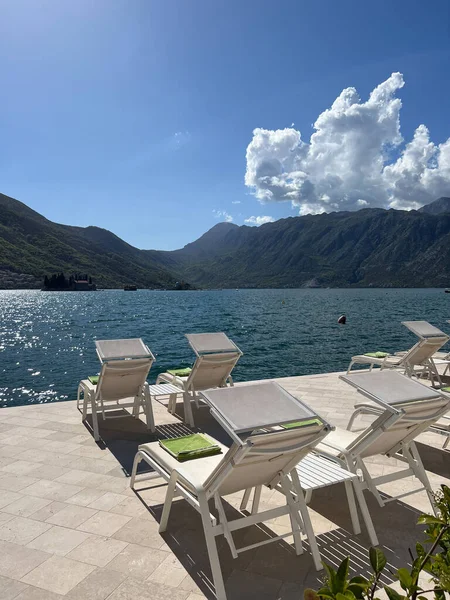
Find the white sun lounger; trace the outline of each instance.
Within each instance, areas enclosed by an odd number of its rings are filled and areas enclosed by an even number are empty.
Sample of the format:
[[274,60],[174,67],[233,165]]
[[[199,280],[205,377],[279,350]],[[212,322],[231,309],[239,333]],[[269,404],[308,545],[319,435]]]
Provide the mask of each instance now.
[[353,365],[358,364],[368,365],[371,372],[374,366],[378,366],[382,369],[395,369],[399,370],[409,377],[420,377],[424,375],[428,375],[433,384],[435,379],[439,385],[442,385],[441,377],[433,360],[433,355],[449,340],[449,336],[441,332],[441,336],[434,336],[420,339],[409,351],[395,355],[389,355],[384,358],[377,358],[372,356],[362,355],[353,356],[348,367],[347,374],[351,372]]
[[[191,404],[192,399],[198,404],[198,392],[208,389],[224,387],[228,384],[233,385],[231,373],[242,354],[237,345],[224,334],[220,333],[186,334],[186,338],[197,356],[191,372],[188,377],[179,377],[167,372],[159,374],[156,383],[167,382],[178,386],[184,391],[183,398],[186,422],[192,427],[194,422]],[[171,413],[175,412],[176,396],[174,396],[174,400],[170,402],[168,408]]]
[[[223,534],[234,558],[246,550],[293,535],[296,554],[302,553],[301,530],[306,532],[316,568],[322,569],[320,557],[304,496],[301,490],[295,465],[328,433],[329,425],[318,417],[306,406],[274,383],[266,383],[207,391],[200,394],[211,408],[211,412],[234,439],[230,449],[222,446],[223,454],[202,458],[180,463],[160,446],[158,442],[141,445],[135,458],[131,481],[132,488],[144,478],[161,476],[168,484],[159,530],[163,533],[167,527],[170,510],[174,496],[181,495],[201,516],[217,599],[226,600],[225,588],[216,545],[216,537]],[[286,505],[230,520],[226,516],[222,500],[224,496],[264,485],[285,489]],[[236,548],[232,535],[234,531],[278,517],[289,514],[292,531],[246,547]],[[282,422],[307,421],[293,428],[265,431],[265,426],[277,426],[281,417]],[[148,477],[141,476],[135,481],[138,464],[143,460],[155,470]],[[214,500],[217,515],[211,515],[208,500]],[[261,411],[255,415],[254,406],[261,405]],[[295,496],[290,492],[293,488],[296,492]]]
[[[354,473],[360,472],[364,481],[358,485],[363,489],[368,489],[375,495],[381,507],[387,502],[424,490],[427,492],[431,505],[435,511],[433,493],[414,440],[422,432],[427,429],[448,411],[450,404],[450,398],[427,386],[393,371],[376,371],[340,376],[341,379],[354,387],[373,404],[379,406],[376,420],[363,431],[356,433],[337,428],[318,446],[317,451],[338,461]],[[408,468],[403,470],[378,477],[371,477],[363,459],[376,455],[381,455],[407,463]],[[402,494],[393,498],[383,499],[377,489],[379,485],[412,476],[418,479],[422,487]]]
[[[112,340],[99,340],[95,342],[98,355],[102,365],[97,386],[88,379],[82,380],[79,385],[78,390],[77,406],[79,406],[81,393],[84,397],[83,401],[82,420],[86,421],[88,405],[91,405],[94,439],[99,441],[98,418],[99,413],[103,419],[110,418],[119,418],[123,416],[123,409],[132,407],[132,415],[137,419],[142,408],[146,417],[147,427],[153,431],[155,427],[147,377],[155,357],[141,339],[136,339]],[[107,415],[108,412],[116,411],[121,410],[121,415]]]

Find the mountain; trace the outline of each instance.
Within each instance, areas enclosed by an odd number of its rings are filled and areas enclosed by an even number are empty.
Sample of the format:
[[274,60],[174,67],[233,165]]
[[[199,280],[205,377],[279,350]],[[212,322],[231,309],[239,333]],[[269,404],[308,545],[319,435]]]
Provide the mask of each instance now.
[[153,252],[152,256],[178,276],[198,286],[231,288],[238,287],[344,287],[352,286],[399,287],[444,287],[450,284],[450,214],[434,215],[419,212],[376,209],[364,209],[356,212],[341,212],[284,219],[258,227],[240,227],[230,224],[218,224],[198,240],[180,250],[164,253]]
[[88,273],[99,287],[120,287],[125,284],[135,284],[139,287],[174,287],[175,278],[159,264],[154,262],[150,256],[128,244],[107,230],[96,227],[75,227],[53,223],[24,204],[0,193],[0,288],[28,288],[41,286],[44,275],[63,271],[67,274],[74,272]]
[[240,226],[230,223],[219,223],[195,241],[176,251],[138,250],[107,230],[96,227],[74,227],[53,223],[18,201],[0,194],[0,288],[39,287],[45,274],[62,271],[88,273],[99,287],[120,287],[125,284],[135,284],[139,287],[173,288],[176,281],[184,281],[203,288],[285,287],[445,287],[450,285],[450,211],[444,207],[450,204],[449,198],[441,198],[431,205],[431,210],[409,211],[366,209],[355,212],[340,212],[283,219],[257,227]]
[[442,197],[429,204],[425,205],[419,209],[419,212],[436,215],[444,213],[450,213],[450,197]]

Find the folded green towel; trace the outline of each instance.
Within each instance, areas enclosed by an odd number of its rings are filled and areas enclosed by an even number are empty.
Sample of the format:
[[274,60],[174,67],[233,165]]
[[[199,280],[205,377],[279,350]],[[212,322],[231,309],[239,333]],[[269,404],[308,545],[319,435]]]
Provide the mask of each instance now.
[[202,434],[193,434],[176,438],[159,441],[160,446],[168,452],[180,462],[182,462],[207,456],[219,454],[222,452],[221,448],[206,436]]
[[383,352],[374,352],[372,353],[368,352],[370,353],[365,353],[364,356],[365,356],[382,359],[383,358],[387,358],[385,357],[389,356],[389,353]]
[[186,367],[188,368],[171,369],[167,371],[169,374],[180,377],[185,377],[189,376],[192,370],[190,367]]
[[97,375],[95,376],[89,376],[88,379],[93,385],[97,385],[98,384],[99,376]]
[[322,421],[320,419],[314,418],[316,419],[312,419],[301,421],[293,422],[281,425],[282,429],[288,429],[300,426],[317,425],[322,425]]

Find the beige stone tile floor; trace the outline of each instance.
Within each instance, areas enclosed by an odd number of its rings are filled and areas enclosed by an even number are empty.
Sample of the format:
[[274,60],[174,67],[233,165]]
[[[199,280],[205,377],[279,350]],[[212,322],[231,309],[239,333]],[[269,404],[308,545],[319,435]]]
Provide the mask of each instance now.
[[[184,434],[189,431],[182,421],[182,404],[177,405],[180,415],[169,415],[164,400],[153,404],[157,428],[156,436],[149,433],[144,423],[126,416],[100,423],[102,441],[97,444],[93,439],[89,420],[83,424],[75,402],[67,402],[0,409],[0,600],[130,600],[197,600],[215,597],[199,515],[181,499],[174,504],[167,532],[160,536],[158,528],[165,492],[164,481],[155,480],[138,485],[138,494],[129,488],[129,476],[138,443]],[[314,570],[307,543],[303,555],[296,556],[288,538],[241,554],[237,560],[233,560],[224,539],[218,538],[222,565],[229,600],[300,600],[306,587],[317,586],[322,576]],[[365,533],[355,536],[352,532],[344,491],[339,485],[315,493],[310,510],[320,549],[324,560],[335,566],[349,554],[353,571],[363,573],[367,570],[369,541]],[[381,545],[393,570],[409,562],[408,550],[423,533],[416,524],[419,513],[431,509],[423,491],[380,508],[370,494],[365,492]],[[345,427],[358,394],[334,374],[284,378],[277,380],[286,389],[303,400],[334,425]],[[450,482],[450,454],[441,448],[443,438],[433,433],[420,435],[418,446],[433,487]],[[285,517],[235,533],[237,546],[248,544],[287,532],[288,522]],[[197,427],[226,442],[226,435],[211,417],[205,406],[195,412]],[[370,461],[370,470],[375,474],[387,473],[399,467],[393,461],[378,457]],[[415,488],[414,480],[385,485],[386,494],[394,494]],[[275,507],[284,501],[277,491],[263,491],[263,507]],[[236,517],[241,494],[226,497],[228,512]],[[358,425],[370,422],[366,417]]]

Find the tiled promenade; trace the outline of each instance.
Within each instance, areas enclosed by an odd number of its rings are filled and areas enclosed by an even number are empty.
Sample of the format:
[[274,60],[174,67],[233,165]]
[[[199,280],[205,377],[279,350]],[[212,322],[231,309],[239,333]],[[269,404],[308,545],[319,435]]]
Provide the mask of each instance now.
[[[167,532],[162,536],[157,531],[166,487],[161,480],[146,482],[144,490],[137,496],[129,487],[129,475],[137,444],[153,439],[141,421],[125,418],[100,422],[103,444],[96,445],[89,429],[83,424],[75,402],[0,409],[0,600],[161,600],[197,600],[214,597],[210,587],[210,573],[199,515],[183,501],[174,503]],[[320,576],[313,567],[307,544],[303,556],[295,556],[288,539],[241,554],[233,561],[226,543],[222,543],[220,555],[229,600],[301,600],[305,587],[317,586]],[[311,504],[311,515],[323,559],[337,565],[346,554],[351,554],[353,568],[364,573],[369,542],[364,532],[359,536],[353,535],[344,490],[336,486],[316,493]],[[414,524],[421,511],[430,509],[424,492],[379,508],[370,494],[365,492],[381,545],[393,570],[409,562],[408,548],[413,547],[422,530]],[[357,396],[356,392],[338,379],[338,373],[279,379],[281,385],[304,400],[335,425],[345,427]],[[418,446],[433,487],[450,482],[450,454],[440,449],[444,438],[427,432],[421,436]],[[286,531],[286,516],[262,526],[255,526],[236,533],[237,546],[244,545]],[[180,420],[170,415],[163,404],[154,403],[157,435],[164,437],[183,434],[188,430]],[[200,428],[218,437],[222,435],[205,407],[195,412],[196,421]],[[376,458],[370,462],[370,471],[379,475],[397,467],[391,461]],[[277,491],[264,490],[263,503],[267,508],[282,503],[283,499]],[[387,493],[402,493],[416,483],[405,480],[385,486]],[[241,495],[227,497],[229,512],[236,512]]]

